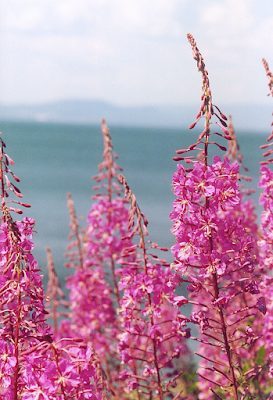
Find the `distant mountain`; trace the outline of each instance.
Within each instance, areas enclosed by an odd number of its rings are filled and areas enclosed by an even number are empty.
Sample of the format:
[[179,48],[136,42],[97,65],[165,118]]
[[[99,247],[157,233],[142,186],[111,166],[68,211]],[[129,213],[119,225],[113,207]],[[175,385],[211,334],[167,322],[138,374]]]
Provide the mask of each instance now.
[[[144,106],[134,106],[122,107],[99,101],[73,100],[64,100],[33,105],[0,105],[0,120],[35,121],[94,124],[99,124],[103,116],[109,125],[168,127],[183,127],[188,126],[194,121],[200,105],[166,105]],[[231,105],[221,106],[221,111],[228,114],[232,114],[234,122],[235,129],[270,131],[270,127],[272,119],[272,107],[269,103],[268,105]]]

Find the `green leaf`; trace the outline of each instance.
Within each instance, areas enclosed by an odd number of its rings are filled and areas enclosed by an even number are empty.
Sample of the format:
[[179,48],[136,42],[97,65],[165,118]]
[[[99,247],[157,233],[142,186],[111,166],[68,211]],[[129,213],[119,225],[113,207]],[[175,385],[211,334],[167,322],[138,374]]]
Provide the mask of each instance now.
[[257,367],[259,365],[264,365],[264,359],[266,352],[265,345],[263,345],[259,350],[256,357],[256,363]]

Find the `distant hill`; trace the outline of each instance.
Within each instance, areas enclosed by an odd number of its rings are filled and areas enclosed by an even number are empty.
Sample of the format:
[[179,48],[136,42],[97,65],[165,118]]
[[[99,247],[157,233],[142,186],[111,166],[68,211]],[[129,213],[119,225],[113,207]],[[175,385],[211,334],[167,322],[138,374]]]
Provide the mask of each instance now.
[[[133,106],[123,107],[110,104],[102,101],[70,100],[65,100],[32,105],[0,105],[0,120],[13,120],[59,122],[72,123],[95,124],[99,124],[103,116],[109,125],[140,126],[184,127],[189,125],[194,121],[200,105],[166,105],[144,106]],[[266,106],[258,105],[221,105],[221,111],[227,114],[232,114],[234,122],[235,129],[270,131],[273,105],[269,102]]]

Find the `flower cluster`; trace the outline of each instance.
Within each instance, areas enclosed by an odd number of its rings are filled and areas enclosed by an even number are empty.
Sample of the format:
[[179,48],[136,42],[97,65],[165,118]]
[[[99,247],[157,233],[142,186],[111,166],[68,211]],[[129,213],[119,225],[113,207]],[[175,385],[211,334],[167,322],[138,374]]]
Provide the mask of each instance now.
[[[20,207],[31,207],[21,201],[23,196],[17,186],[19,179],[9,168],[14,163],[5,151],[5,144],[0,136],[0,195],[1,199],[0,252],[0,399],[17,400],[106,400],[110,399],[133,400],[202,400],[229,399],[236,400],[273,400],[273,274],[273,174],[269,166],[273,161],[273,157],[263,161],[259,186],[262,190],[260,202],[264,209],[259,230],[252,201],[244,197],[251,192],[243,189],[239,179],[251,180],[239,174],[241,166],[245,169],[231,118],[227,127],[227,118],[213,102],[205,62],[191,34],[188,39],[202,79],[201,105],[191,129],[200,121],[204,120],[204,127],[196,142],[187,148],[178,150],[174,160],[179,162],[172,181],[175,198],[170,216],[175,243],[172,247],[173,263],[169,265],[161,254],[167,250],[148,239],[147,220],[140,208],[117,163],[109,131],[103,119],[102,130],[104,143],[103,160],[95,177],[93,204],[87,218],[87,228],[81,229],[71,197],[68,193],[68,206],[70,217],[70,232],[65,265],[73,272],[67,279],[69,302],[65,302],[49,247],[47,251],[49,276],[48,291],[44,294],[39,266],[32,254],[35,220],[25,217],[19,221],[13,220],[12,213],[23,214]],[[199,343],[197,354],[201,360],[195,373],[188,343],[189,338]],[[263,60],[271,95],[273,95],[273,76],[269,69],[267,62]],[[263,148],[265,157],[271,156],[272,132]],[[209,149],[214,146],[225,152],[224,156],[215,155],[210,163]],[[190,315],[186,317],[181,310],[181,306],[192,307]],[[199,332],[197,338],[190,332],[194,324]],[[178,288],[186,282],[188,296]],[[213,141],[212,137],[220,138],[220,143]],[[228,140],[228,149],[221,143]],[[67,305],[66,313],[59,309]]]
[[46,321],[46,312],[44,306],[44,296],[40,272],[38,265],[32,254],[34,246],[32,240],[34,224],[34,219],[24,217],[22,221],[14,221],[10,212],[23,213],[20,209],[8,206],[11,202],[25,206],[30,206],[15,200],[6,201],[11,191],[19,198],[23,197],[19,190],[10,180],[7,174],[12,175],[18,183],[19,179],[9,169],[9,165],[14,163],[4,151],[5,143],[0,138],[1,144],[0,169],[2,222],[0,230],[0,291],[1,295],[0,310],[0,399],[69,399],[100,399],[103,392],[91,347],[74,339],[54,342],[51,328]]
[[[172,230],[177,240],[172,249],[175,259],[173,269],[187,278],[188,288],[194,307],[190,320],[199,327],[201,335],[197,340],[201,343],[199,354],[203,359],[197,372],[200,377],[200,399],[224,398],[238,399],[240,392],[250,396],[251,390],[249,382],[253,375],[252,365],[244,363],[244,358],[250,348],[253,356],[257,355],[259,347],[253,348],[261,335],[261,326],[266,309],[264,296],[260,294],[259,284],[258,251],[256,243],[257,237],[257,229],[254,216],[249,218],[245,212],[249,206],[243,203],[238,184],[239,164],[235,162],[231,164],[226,157],[223,162],[219,156],[214,156],[212,165],[208,165],[208,149],[210,144],[218,144],[210,140],[211,136],[216,134],[228,140],[233,140],[226,128],[225,117],[216,106],[213,106],[207,71],[202,57],[192,36],[187,35],[203,78],[201,106],[195,122],[189,127],[192,128],[201,118],[205,119],[204,130],[199,137],[198,141],[186,150],[177,150],[178,155],[198,149],[202,157],[175,157],[175,160],[184,160],[194,166],[190,169],[186,169],[179,163],[173,178],[173,188],[176,198],[173,211],[170,216],[174,224]],[[223,133],[211,132],[212,124],[219,126]],[[256,379],[263,367],[258,365],[254,375]],[[211,121],[214,114],[217,118],[216,122]],[[222,150],[226,150],[223,146],[217,145]],[[216,108],[221,116],[214,112]]]
[[[124,247],[132,245],[130,239],[122,239],[128,232],[127,222],[128,216],[127,201],[121,196],[122,190],[117,179],[117,174],[121,169],[116,162],[117,155],[113,151],[111,138],[108,128],[103,119],[102,124],[102,131],[104,143],[103,162],[98,166],[99,174],[93,177],[97,184],[94,188],[97,193],[92,197],[94,202],[87,217],[87,226],[85,230],[80,228],[71,195],[68,196],[68,205],[70,216],[70,226],[71,232],[69,236],[71,240],[66,255],[68,261],[65,265],[70,268],[75,267],[76,269],[72,275],[67,278],[67,287],[70,291],[69,298],[69,318],[62,320],[57,334],[63,337],[80,337],[86,343],[91,342],[109,383],[110,391],[120,398],[120,393],[124,392],[125,381],[119,379],[119,373],[122,369],[117,349],[118,337],[121,331],[117,309],[119,305],[120,297],[118,282],[120,270],[121,256]],[[128,261],[133,259],[130,254]]]
[[[182,296],[175,296],[174,291],[181,280],[177,276],[173,276],[166,261],[153,253],[157,250],[165,251],[169,249],[159,247],[144,238],[148,235],[147,226],[148,222],[138,205],[135,196],[131,191],[124,177],[120,174],[120,182],[124,184],[126,198],[131,201],[129,213],[129,226],[131,230],[129,237],[138,236],[137,243],[125,248],[123,254],[126,258],[133,253],[137,256],[129,264],[126,259],[122,262],[124,266],[119,286],[119,290],[124,290],[124,294],[120,301],[123,330],[120,336],[119,348],[122,361],[128,367],[121,372],[122,378],[131,378],[128,383],[131,390],[136,389],[138,393],[145,395],[149,398],[156,394],[158,399],[162,400],[172,392],[166,376],[163,371],[167,369],[173,371],[172,376],[178,378],[183,372],[182,359],[187,359],[189,352],[184,339],[190,337],[190,331],[186,326],[188,319],[177,310],[173,305],[181,306],[189,301]],[[175,359],[180,359],[180,372],[174,372],[176,366]],[[182,389],[176,396],[182,396]],[[172,379],[173,385],[177,379]]]
[[[259,186],[262,190],[260,199],[260,203],[263,207],[263,211],[261,217],[261,237],[259,241],[260,251],[260,263],[263,270],[263,278],[260,286],[267,305],[267,313],[265,317],[265,321],[263,327],[263,333],[262,344],[265,349],[266,355],[269,354],[269,361],[266,356],[265,359],[270,364],[269,371],[269,378],[273,378],[273,366],[272,362],[273,358],[273,348],[272,337],[273,331],[272,327],[273,315],[273,298],[272,294],[273,286],[273,282],[271,270],[273,269],[273,247],[272,236],[273,220],[272,215],[273,193],[272,181],[273,175],[269,166],[273,161],[272,157],[260,162],[261,166],[260,171],[261,175],[259,183]],[[273,96],[273,76],[265,59],[263,59],[263,64],[269,81],[268,85],[270,89],[269,95]],[[262,149],[266,149],[272,146],[273,130],[267,140],[267,144],[260,146]],[[268,149],[263,155],[265,157],[271,156],[272,150]]]

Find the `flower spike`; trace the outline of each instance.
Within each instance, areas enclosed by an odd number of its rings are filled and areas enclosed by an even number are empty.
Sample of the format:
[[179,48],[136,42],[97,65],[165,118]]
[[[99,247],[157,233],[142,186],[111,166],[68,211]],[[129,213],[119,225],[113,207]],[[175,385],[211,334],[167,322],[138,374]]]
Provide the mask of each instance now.
[[[172,249],[175,260],[171,267],[188,285],[187,289],[190,294],[189,302],[194,306],[190,318],[191,322],[199,327],[200,337],[194,339],[200,343],[199,353],[203,359],[199,369],[210,371],[210,375],[197,372],[200,377],[199,386],[203,398],[213,400],[213,393],[220,389],[228,395],[223,397],[239,400],[239,394],[247,385],[247,380],[239,378],[237,365],[243,365],[244,353],[243,346],[249,343],[255,360],[259,347],[255,346],[260,335],[255,333],[263,323],[263,314],[266,310],[263,296],[256,297],[261,292],[258,287],[259,273],[257,262],[258,249],[255,243],[257,232],[253,210],[249,202],[243,203],[238,183],[240,165],[236,162],[231,164],[226,157],[223,162],[219,156],[214,156],[211,166],[208,160],[208,148],[210,144],[216,145],[222,150],[226,151],[224,147],[211,140],[211,136],[215,134],[232,141],[232,134],[226,130],[226,118],[219,108],[213,105],[208,75],[203,58],[192,36],[188,36],[197,66],[202,75],[202,87],[201,106],[194,124],[202,118],[206,118],[204,128],[196,143],[188,148],[186,152],[197,150],[202,152],[198,156],[180,157],[187,163],[192,162],[193,168],[189,169],[178,163],[173,178],[173,190],[175,195],[174,208],[170,215],[173,225],[172,231],[177,239]],[[257,321],[250,330],[245,327],[251,323],[254,314]],[[221,128],[222,133],[212,131],[213,124]],[[184,150],[178,150],[177,154],[183,154]],[[213,116],[217,118],[216,122],[211,121]],[[180,298],[176,300],[180,305]],[[236,317],[239,312],[240,318]]]
[[[119,175],[119,180],[124,186],[126,199],[130,201],[128,223],[131,230],[129,238],[139,237],[138,245],[133,245],[129,248],[124,248],[124,256],[135,254],[134,262],[128,263],[124,259],[122,275],[119,285],[119,290],[125,290],[120,302],[120,312],[122,316],[123,328],[119,345],[121,358],[124,363],[128,363],[128,370],[121,372],[127,374],[127,378],[135,378],[132,387],[141,395],[145,380],[149,383],[148,387],[147,400],[157,393],[157,398],[161,400],[170,394],[171,383],[163,384],[167,379],[164,368],[175,370],[175,359],[183,354],[189,356],[189,351],[184,341],[190,334],[190,330],[186,326],[188,319],[176,309],[189,302],[182,296],[175,296],[174,291],[179,282],[173,274],[165,260],[161,259],[152,253],[152,249],[160,249],[157,245],[144,238],[148,236],[147,226],[148,222],[137,203],[136,198],[123,175]],[[176,375],[172,383],[184,379],[181,373]]]

